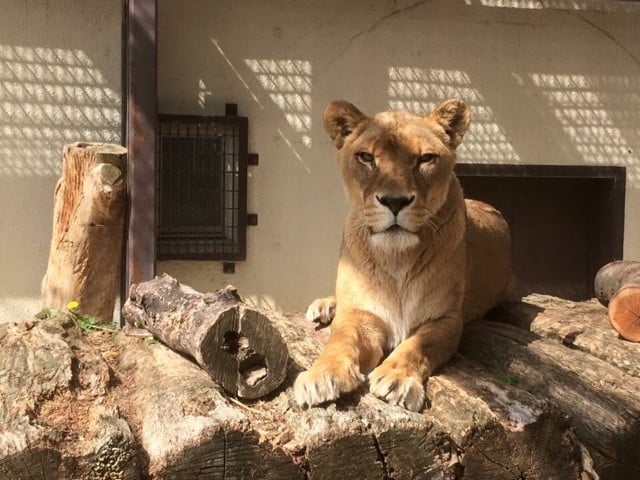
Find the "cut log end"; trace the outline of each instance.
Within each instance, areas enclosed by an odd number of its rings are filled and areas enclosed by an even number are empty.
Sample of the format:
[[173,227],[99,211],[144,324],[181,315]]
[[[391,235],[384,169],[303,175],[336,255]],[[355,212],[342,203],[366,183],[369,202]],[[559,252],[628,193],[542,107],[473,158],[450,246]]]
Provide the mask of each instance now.
[[596,274],[594,281],[594,287],[595,295],[602,305],[607,306],[614,295],[626,285],[640,283],[640,262],[636,261],[614,261],[603,266]]
[[640,342],[640,286],[630,286],[619,290],[609,303],[609,316],[611,323],[616,330],[624,339],[636,342]]
[[85,151],[92,152],[102,155],[106,154],[109,155],[124,155],[127,153],[127,149],[123,146],[109,143],[93,142],[75,142],[77,143],[66,144],[63,149],[65,154],[71,149],[80,149]]
[[288,355],[287,348],[279,332],[275,330],[267,318],[255,311],[233,308],[222,313],[202,342],[200,348],[200,357],[208,373],[229,392],[242,398],[251,399],[260,398],[278,388],[285,378]]

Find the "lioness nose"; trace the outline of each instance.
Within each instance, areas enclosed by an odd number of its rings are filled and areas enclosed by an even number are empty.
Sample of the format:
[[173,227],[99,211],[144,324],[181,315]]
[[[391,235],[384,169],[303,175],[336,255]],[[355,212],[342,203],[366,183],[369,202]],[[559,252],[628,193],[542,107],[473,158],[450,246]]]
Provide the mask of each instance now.
[[397,216],[400,211],[407,206],[414,200],[415,196],[388,196],[390,195],[380,196],[376,195],[376,199],[383,205],[390,209],[394,216]]

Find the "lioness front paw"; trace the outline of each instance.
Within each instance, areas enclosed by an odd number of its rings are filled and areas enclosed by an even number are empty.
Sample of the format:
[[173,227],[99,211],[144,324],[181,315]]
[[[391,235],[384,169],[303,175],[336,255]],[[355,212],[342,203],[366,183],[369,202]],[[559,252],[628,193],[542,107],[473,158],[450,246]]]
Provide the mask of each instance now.
[[314,406],[329,401],[335,400],[343,393],[349,392],[355,389],[365,381],[364,377],[360,372],[357,366],[349,363],[338,367],[325,367],[321,365],[315,365],[308,370],[299,374],[294,384],[294,395],[296,403],[301,406]]
[[390,366],[383,363],[375,369],[369,374],[370,392],[390,404],[402,406],[408,410],[417,412],[422,409],[425,399],[425,391],[424,384],[419,375],[415,375],[409,374],[405,368]]
[[331,296],[331,297],[320,298],[313,301],[307,309],[305,317],[310,321],[317,322],[323,325],[327,325],[331,323],[335,317],[336,305],[335,297]]

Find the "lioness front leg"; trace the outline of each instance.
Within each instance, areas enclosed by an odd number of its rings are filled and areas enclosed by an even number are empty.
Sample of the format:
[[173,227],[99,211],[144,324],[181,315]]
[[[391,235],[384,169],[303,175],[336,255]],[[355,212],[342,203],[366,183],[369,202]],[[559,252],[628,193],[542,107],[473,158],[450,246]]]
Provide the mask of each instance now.
[[333,322],[331,336],[323,352],[310,369],[300,374],[294,383],[294,394],[296,402],[301,406],[307,405],[312,406],[336,399],[342,394],[353,390],[365,382],[365,375],[377,365],[383,356],[383,347],[386,343],[387,329],[383,321],[374,315],[359,310],[342,312],[339,309]]
[[434,371],[446,363],[455,353],[461,337],[463,321],[459,315],[454,315],[430,321],[420,327],[409,337],[397,346],[382,364],[373,370],[369,376],[370,386],[370,392],[389,403],[399,405],[411,411],[418,411],[422,408],[425,398],[425,381]]

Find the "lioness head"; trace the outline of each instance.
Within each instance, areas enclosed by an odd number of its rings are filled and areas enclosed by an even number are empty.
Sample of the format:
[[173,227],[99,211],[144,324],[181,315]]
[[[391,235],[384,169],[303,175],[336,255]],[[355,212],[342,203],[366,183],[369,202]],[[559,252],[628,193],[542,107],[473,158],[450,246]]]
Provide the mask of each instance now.
[[324,127],[338,150],[337,154],[356,227],[364,229],[370,237],[373,246],[401,249],[418,245],[423,233],[435,224],[437,213],[447,197],[456,157],[455,152],[469,126],[470,114],[465,104],[458,100],[447,100],[427,116],[423,117],[400,111],[386,111],[369,118],[351,103],[336,100],[325,109],[323,117]]

